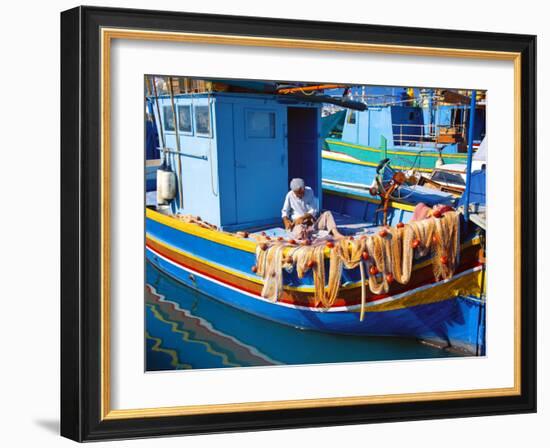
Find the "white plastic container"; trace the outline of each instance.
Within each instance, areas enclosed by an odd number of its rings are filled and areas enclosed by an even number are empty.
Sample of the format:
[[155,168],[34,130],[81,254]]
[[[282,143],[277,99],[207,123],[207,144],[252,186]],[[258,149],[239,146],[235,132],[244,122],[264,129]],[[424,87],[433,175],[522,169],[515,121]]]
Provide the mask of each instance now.
[[176,197],[176,177],[174,171],[164,170],[159,168],[157,171],[157,204],[165,204],[172,200]]

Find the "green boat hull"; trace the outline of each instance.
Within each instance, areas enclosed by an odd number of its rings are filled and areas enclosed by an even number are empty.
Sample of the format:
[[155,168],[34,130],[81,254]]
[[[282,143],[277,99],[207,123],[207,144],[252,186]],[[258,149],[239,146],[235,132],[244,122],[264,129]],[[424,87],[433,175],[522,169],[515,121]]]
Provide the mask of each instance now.
[[[435,167],[440,158],[439,152],[431,150],[407,150],[401,149],[397,150],[374,148],[345,142],[341,140],[327,138],[325,141],[327,149],[332,152],[345,154],[354,158],[366,165],[377,166],[380,160],[387,158],[391,159],[393,168],[404,170],[415,169],[422,171],[432,171]],[[444,164],[461,163],[466,163],[466,154],[448,153],[442,152],[441,157]]]

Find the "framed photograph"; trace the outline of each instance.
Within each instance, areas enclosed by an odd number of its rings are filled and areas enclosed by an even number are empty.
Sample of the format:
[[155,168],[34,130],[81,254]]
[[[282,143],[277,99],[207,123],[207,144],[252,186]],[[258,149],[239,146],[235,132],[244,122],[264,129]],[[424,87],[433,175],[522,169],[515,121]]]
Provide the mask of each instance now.
[[536,321],[535,36],[88,7],[79,7],[61,13],[61,119],[62,323],[61,434],[76,441],[536,412]]

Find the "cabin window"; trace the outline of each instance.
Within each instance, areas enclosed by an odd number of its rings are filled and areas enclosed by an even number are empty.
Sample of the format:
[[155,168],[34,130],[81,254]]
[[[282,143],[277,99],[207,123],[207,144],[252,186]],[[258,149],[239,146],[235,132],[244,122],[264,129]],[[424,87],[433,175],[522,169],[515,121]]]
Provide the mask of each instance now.
[[206,136],[211,136],[211,130],[210,113],[209,106],[195,106],[194,110],[195,128],[197,135]]
[[270,111],[248,110],[246,118],[246,133],[248,138],[275,138],[275,112]]
[[348,121],[347,119],[348,124],[356,124],[356,112],[354,111],[349,111],[348,116]]
[[175,131],[174,114],[171,106],[164,106],[163,109],[163,117],[164,129],[167,131]]
[[178,105],[178,121],[179,131],[186,133],[192,133],[191,109],[191,105]]

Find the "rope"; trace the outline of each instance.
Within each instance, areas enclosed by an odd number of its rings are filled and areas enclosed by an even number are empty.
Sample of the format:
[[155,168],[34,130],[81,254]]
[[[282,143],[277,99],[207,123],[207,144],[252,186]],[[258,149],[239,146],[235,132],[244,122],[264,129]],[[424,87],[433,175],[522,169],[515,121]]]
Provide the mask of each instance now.
[[279,298],[283,288],[282,257],[285,246],[284,244],[276,244],[268,250],[263,250],[259,245],[256,249],[257,263],[258,270],[257,271],[258,275],[262,276],[264,280],[264,285],[262,291],[261,296],[269,299],[274,302]]
[[365,279],[364,264],[360,261],[359,268],[360,266],[361,282],[361,299],[360,318],[361,323],[364,319],[365,308],[366,300]]
[[311,269],[314,285],[314,304],[328,309],[333,306],[338,296],[343,269],[354,269],[359,267],[361,276],[361,309],[360,320],[364,318],[367,284],[371,293],[377,295],[388,292],[393,281],[405,285],[410,281],[414,258],[431,254],[433,273],[436,281],[452,277],[459,262],[460,242],[460,212],[448,211],[438,218],[432,217],[419,221],[414,221],[401,228],[386,228],[383,234],[368,235],[357,240],[344,239],[334,242],[328,261],[329,270],[327,283],[324,251],[326,246],[324,241],[305,246],[297,246],[286,241],[273,241],[266,238],[258,239],[258,245],[256,249],[257,265],[257,272],[264,280],[262,295],[274,302],[280,298],[283,290],[283,268],[290,273],[295,268],[298,278],[303,278]]
[[183,222],[197,225],[203,228],[209,229],[212,230],[218,230],[217,226],[214,225],[202,220],[199,216],[190,215],[186,214],[178,214],[174,215],[174,217],[179,220]]

